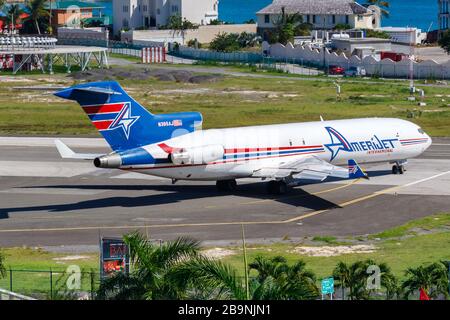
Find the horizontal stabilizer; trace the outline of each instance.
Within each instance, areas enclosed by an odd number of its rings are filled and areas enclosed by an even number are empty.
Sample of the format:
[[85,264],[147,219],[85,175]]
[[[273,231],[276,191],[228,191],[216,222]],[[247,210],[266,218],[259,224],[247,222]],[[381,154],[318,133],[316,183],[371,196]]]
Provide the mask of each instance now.
[[368,176],[361,168],[356,162],[355,160],[351,159],[348,161],[349,178],[352,179],[362,178],[369,179]]
[[105,155],[103,154],[92,154],[80,153],[76,153],[60,140],[58,138],[55,142],[56,147],[62,158],[74,159],[93,160],[98,157]]

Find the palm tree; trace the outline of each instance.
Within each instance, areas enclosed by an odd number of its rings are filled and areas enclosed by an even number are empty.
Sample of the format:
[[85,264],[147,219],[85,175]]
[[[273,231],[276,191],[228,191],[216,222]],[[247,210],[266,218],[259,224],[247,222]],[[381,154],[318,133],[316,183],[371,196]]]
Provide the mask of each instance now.
[[250,270],[255,270],[258,272],[257,283],[257,290],[254,294],[254,298],[267,299],[294,299],[299,300],[316,298],[319,294],[314,273],[306,269],[306,265],[301,259],[292,266],[287,264],[287,260],[283,257],[279,256],[269,259],[258,255],[253,262],[249,264]]
[[26,4],[26,9],[29,13],[29,15],[28,19],[34,23],[36,30],[41,35],[41,31],[39,26],[39,22],[48,17],[49,17],[49,12],[46,7],[47,1],[48,0],[31,0]]
[[6,24],[12,26],[12,28],[13,28],[20,18],[20,17],[23,12],[21,8],[18,4],[13,4],[9,6],[6,12]]
[[296,31],[301,30],[297,28],[302,25],[303,21],[302,15],[298,13],[289,14],[285,12],[285,7],[281,7],[281,13],[278,19],[272,23],[275,25],[276,39],[279,43],[285,44],[290,41],[292,44]]
[[375,5],[379,7],[381,12],[382,16],[388,18],[390,14],[388,10],[389,6],[390,8],[390,4],[388,1],[382,0],[367,0],[367,5]]
[[5,258],[5,257],[1,251],[0,252],[0,278],[5,277],[6,275],[6,269],[4,264]]
[[[283,257],[277,257],[270,259],[258,257],[253,262],[249,264],[250,270],[256,270],[258,273],[257,277],[250,281],[249,287],[250,295],[250,299],[254,300],[307,299],[313,299],[318,297],[318,290],[315,284],[316,279],[313,273],[305,269],[305,263],[300,261],[291,266],[287,264]],[[246,290],[244,278],[238,276],[236,270],[221,262],[204,257],[200,257],[180,266],[179,271],[172,274],[179,280],[177,287],[202,289],[200,293],[188,288],[194,295],[189,298],[196,298],[201,297],[211,299],[236,299],[241,300],[246,299]]]
[[181,264],[188,263],[190,260],[198,255],[200,249],[199,242],[188,238],[179,238],[173,241],[157,246],[139,233],[135,232],[124,237],[125,243],[130,247],[130,261],[132,268],[130,274],[118,273],[112,277],[102,281],[98,293],[98,299],[118,299],[122,300],[149,299],[178,299],[183,297],[183,288],[180,289],[173,280],[172,272]]
[[434,263],[427,265],[422,265],[416,268],[408,268],[405,273],[407,279],[403,282],[402,287],[405,291],[404,295],[406,299],[416,292],[421,289],[431,298],[434,298],[441,294],[448,298],[447,285],[448,287],[448,278],[446,266],[442,262]]
[[[380,274],[379,273],[380,279],[380,285],[385,288],[386,292],[386,299],[389,300],[393,299],[395,297],[400,295],[400,288],[398,284],[398,280],[397,279],[392,272],[390,267],[385,263],[379,263],[379,264],[369,258],[368,260],[364,261],[365,268],[367,273],[369,266],[374,265],[378,266]],[[369,289],[366,296],[370,296],[370,291]]]
[[343,299],[344,297],[345,288],[349,288],[349,294],[348,296],[350,300],[357,299],[361,299],[366,297],[365,288],[367,276],[366,271],[366,264],[362,261],[357,261],[349,265],[348,265],[342,261],[338,263],[333,271],[333,276],[341,287],[343,291]]
[[390,267],[384,263],[379,264],[372,260],[368,259],[363,261],[357,261],[349,265],[341,261],[336,266],[333,272],[333,276],[337,281],[338,285],[341,287],[343,300],[345,297],[345,291],[348,287],[349,292],[348,296],[350,300],[357,299],[369,299],[373,289],[367,289],[367,280],[368,276],[367,271],[370,265],[374,265],[378,266],[380,273],[380,284],[386,291],[386,299],[393,299],[398,293],[398,283],[396,278],[392,273]]

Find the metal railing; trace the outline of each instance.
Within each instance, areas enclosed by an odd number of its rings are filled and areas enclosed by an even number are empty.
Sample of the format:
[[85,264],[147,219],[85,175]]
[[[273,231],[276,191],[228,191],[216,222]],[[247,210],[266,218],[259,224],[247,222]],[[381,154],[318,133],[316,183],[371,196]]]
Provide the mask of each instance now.
[[28,296],[23,295],[0,288],[0,301],[3,300],[37,300],[33,298]]

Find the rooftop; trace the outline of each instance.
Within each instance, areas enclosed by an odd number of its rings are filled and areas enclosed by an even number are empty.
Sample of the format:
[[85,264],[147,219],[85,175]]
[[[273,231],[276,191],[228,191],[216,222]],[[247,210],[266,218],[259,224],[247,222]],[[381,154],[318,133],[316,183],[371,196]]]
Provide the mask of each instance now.
[[371,12],[367,8],[351,0],[273,0],[273,3],[257,12],[257,14],[273,14],[280,13],[283,6],[286,13],[317,14],[336,15],[365,14]]
[[[61,1],[53,2],[52,0],[51,5],[51,9],[54,10],[67,10],[71,7],[77,7],[81,9],[95,9],[104,8],[104,6],[101,6],[97,4],[89,2],[77,1]],[[50,9],[50,4],[47,4],[46,8]]]

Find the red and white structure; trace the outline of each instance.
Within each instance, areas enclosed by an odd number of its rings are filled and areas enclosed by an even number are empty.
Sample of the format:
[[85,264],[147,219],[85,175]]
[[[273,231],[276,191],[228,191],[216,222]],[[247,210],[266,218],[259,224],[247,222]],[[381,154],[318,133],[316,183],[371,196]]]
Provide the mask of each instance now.
[[147,63],[145,64],[152,63],[159,63],[166,62],[166,48],[164,47],[147,47],[142,49],[141,53],[142,59],[142,63]]

